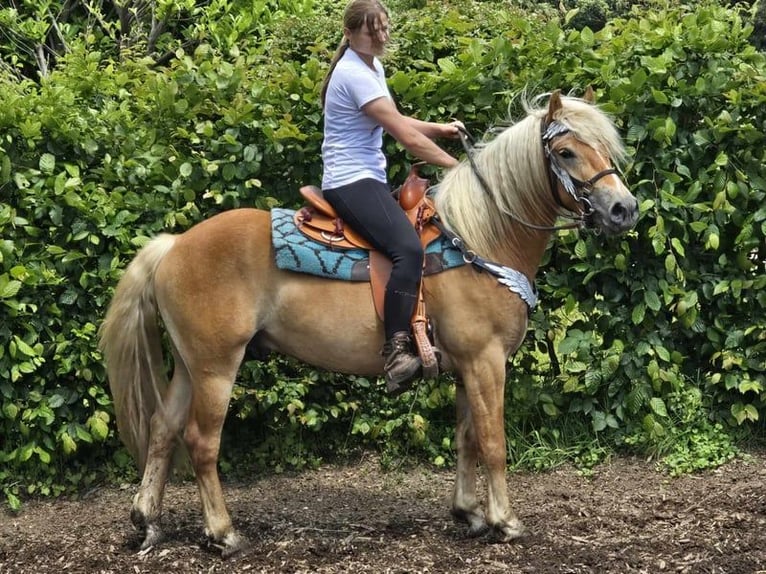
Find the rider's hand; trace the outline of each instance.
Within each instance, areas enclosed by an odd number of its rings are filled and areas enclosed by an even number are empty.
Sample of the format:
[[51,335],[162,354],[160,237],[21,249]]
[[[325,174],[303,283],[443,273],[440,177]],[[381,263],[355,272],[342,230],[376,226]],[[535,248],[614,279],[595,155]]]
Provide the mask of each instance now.
[[442,124],[443,131],[442,137],[455,139],[459,138],[460,131],[465,130],[465,126],[460,120],[455,120],[451,122],[446,124]]

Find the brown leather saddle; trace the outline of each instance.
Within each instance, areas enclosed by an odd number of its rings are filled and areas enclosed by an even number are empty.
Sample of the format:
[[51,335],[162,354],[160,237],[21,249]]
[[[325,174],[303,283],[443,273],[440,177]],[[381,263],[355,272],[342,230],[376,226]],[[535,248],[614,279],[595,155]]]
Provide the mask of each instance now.
[[[308,204],[297,211],[294,217],[297,228],[304,234],[314,240],[337,249],[366,249],[369,253],[370,281],[374,305],[378,316],[383,320],[383,312],[385,289],[391,271],[392,263],[385,255],[376,250],[366,241],[340,219],[332,206],[324,199],[321,189],[316,186],[309,185],[301,188],[300,192]],[[402,208],[419,235],[424,248],[441,234],[431,220],[436,213],[432,200],[425,194],[430,184],[428,180],[420,176],[418,167],[422,164],[414,164],[404,183],[395,193]],[[423,366],[423,377],[432,378],[438,374],[438,362],[436,353],[428,337],[428,319],[426,313],[422,281],[418,295],[418,302],[411,321],[413,335]]]

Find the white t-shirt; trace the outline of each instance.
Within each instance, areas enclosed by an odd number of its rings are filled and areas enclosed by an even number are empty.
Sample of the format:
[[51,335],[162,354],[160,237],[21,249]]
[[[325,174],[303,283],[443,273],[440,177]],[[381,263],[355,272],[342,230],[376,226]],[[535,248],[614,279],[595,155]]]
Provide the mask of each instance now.
[[386,183],[386,159],[382,151],[383,129],[361,110],[364,105],[381,97],[390,97],[382,64],[375,57],[373,70],[349,47],[333,70],[325,97],[324,138],[322,148],[323,170],[322,189],[336,188],[364,178],[371,178]]

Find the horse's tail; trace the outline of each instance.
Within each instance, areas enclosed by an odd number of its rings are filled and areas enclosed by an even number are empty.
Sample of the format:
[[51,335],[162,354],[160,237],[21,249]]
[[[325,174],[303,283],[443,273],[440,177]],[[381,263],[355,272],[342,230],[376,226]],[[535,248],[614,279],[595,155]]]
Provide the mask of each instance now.
[[108,379],[114,402],[117,426],[121,439],[136,461],[142,474],[146,462],[151,418],[160,402],[162,394],[168,383],[163,363],[161,339],[157,315],[157,307],[154,294],[154,274],[159,264],[175,242],[175,236],[164,234],[155,238],[142,248],[127,268],[116,289],[100,331],[100,348],[104,354]]

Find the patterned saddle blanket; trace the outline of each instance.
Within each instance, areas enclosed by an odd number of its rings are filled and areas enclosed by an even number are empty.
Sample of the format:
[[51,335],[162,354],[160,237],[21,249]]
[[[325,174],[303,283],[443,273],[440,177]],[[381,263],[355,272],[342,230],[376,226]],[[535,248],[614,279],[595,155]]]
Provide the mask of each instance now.
[[[272,230],[272,241],[275,252],[277,268],[331,279],[353,281],[370,281],[369,262],[369,252],[363,249],[342,249],[329,247],[309,238],[298,230],[294,222],[295,210],[276,208],[271,210]],[[424,275],[430,275],[466,264],[459,249],[453,247],[445,237],[439,236],[426,247]]]

